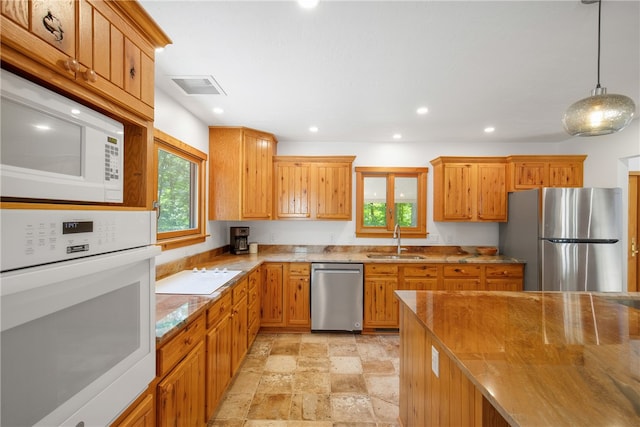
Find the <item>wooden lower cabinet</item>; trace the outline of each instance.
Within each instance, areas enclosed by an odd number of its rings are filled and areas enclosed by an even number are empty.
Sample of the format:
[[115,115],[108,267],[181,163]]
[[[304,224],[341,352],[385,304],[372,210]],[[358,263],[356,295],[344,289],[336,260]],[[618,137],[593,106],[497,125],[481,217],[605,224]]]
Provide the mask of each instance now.
[[220,297],[207,311],[207,321],[206,348],[207,356],[205,378],[206,378],[205,389],[205,396],[206,400],[205,409],[205,421],[212,417],[223,394],[230,382],[231,378],[231,341],[232,333],[231,310],[232,305],[231,292],[227,292]]
[[281,327],[285,325],[284,310],[284,263],[266,263],[262,265],[262,285],[260,294],[261,312],[260,322],[263,327]]
[[[235,288],[234,290],[234,301],[232,309],[231,321],[232,325],[231,356],[231,377],[235,374],[248,350],[248,346],[247,335],[248,331],[247,300],[246,291],[235,300]],[[243,286],[246,288],[246,282]]]
[[155,383],[152,383],[148,390],[139,397],[110,427],[155,427]]
[[364,329],[395,329],[399,327],[398,304],[394,294],[394,290],[478,290],[519,291],[523,290],[523,264],[493,263],[489,264],[471,263],[430,264],[408,263],[400,264],[373,263],[365,264],[364,291]]
[[292,327],[310,328],[310,263],[290,263],[288,266],[286,286],[286,303],[287,311],[286,322],[287,326]]
[[258,268],[249,273],[249,287],[247,299],[248,307],[248,348],[252,345],[260,329],[260,290],[262,281],[261,280],[261,273],[260,268]]
[[159,382],[157,390],[158,402],[158,426],[202,426],[204,422],[205,392],[205,347],[202,339],[193,350],[163,379]]

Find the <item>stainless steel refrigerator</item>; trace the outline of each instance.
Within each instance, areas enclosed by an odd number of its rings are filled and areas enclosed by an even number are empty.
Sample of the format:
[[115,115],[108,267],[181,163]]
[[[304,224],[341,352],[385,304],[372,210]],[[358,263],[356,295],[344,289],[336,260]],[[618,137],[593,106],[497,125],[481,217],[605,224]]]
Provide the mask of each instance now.
[[621,292],[623,288],[621,267],[622,251],[621,243],[622,201],[620,188],[543,188],[543,189],[510,193],[508,203],[508,222],[500,224],[499,248],[502,254],[526,260],[524,290],[529,291],[586,291]]

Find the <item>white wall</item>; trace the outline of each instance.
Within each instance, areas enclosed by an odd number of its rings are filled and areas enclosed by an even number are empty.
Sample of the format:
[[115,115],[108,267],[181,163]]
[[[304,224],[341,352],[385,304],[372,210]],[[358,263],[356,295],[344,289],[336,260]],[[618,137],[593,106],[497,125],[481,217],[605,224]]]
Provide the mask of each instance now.
[[[629,159],[640,156],[640,121],[636,120],[627,129],[617,134],[600,137],[572,138],[560,143],[527,143],[509,144],[480,141],[472,144],[453,143],[441,144],[392,142],[380,143],[355,143],[346,141],[337,143],[281,142],[277,146],[277,155],[356,155],[354,166],[429,166],[428,185],[428,239],[402,239],[405,245],[498,245],[498,225],[477,223],[433,223],[432,218],[433,173],[429,161],[439,156],[500,156],[512,154],[588,154],[585,164],[585,186],[620,187],[626,188]],[[250,240],[264,244],[317,245],[393,245],[392,239],[371,239],[355,238],[355,221],[250,221],[240,222],[210,221],[209,226],[210,237],[205,244],[163,253],[158,263],[228,244],[228,226],[247,225],[251,227]],[[160,91],[156,91],[156,127],[165,132],[203,151],[208,152],[208,125],[199,121]],[[355,209],[355,184],[352,202]]]

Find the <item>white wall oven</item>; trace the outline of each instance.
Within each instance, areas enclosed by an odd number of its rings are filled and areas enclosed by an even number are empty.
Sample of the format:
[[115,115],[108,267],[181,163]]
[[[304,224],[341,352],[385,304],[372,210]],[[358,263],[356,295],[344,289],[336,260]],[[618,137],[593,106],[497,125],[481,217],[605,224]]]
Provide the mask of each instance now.
[[123,149],[124,133],[122,124],[102,114],[5,70],[1,70],[1,97],[2,125],[0,131],[1,150],[0,175],[1,196],[5,198],[22,198],[88,202],[123,203]]
[[150,211],[78,210],[34,210],[2,209],[1,214],[0,299],[0,363],[1,401],[0,426],[107,426],[145,389],[155,376],[155,257],[160,251],[155,244],[155,215]]

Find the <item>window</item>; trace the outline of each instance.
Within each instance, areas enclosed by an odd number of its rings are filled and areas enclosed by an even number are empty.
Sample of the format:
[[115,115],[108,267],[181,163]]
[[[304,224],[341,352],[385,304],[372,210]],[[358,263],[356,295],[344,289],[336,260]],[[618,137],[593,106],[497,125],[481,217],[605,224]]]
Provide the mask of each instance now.
[[163,249],[170,249],[205,241],[205,162],[207,158],[206,154],[156,129],[154,131],[156,179],[157,240]]
[[396,223],[402,228],[402,235],[415,238],[426,237],[426,184],[428,168],[394,168],[372,167],[356,167],[356,237],[391,237]]

